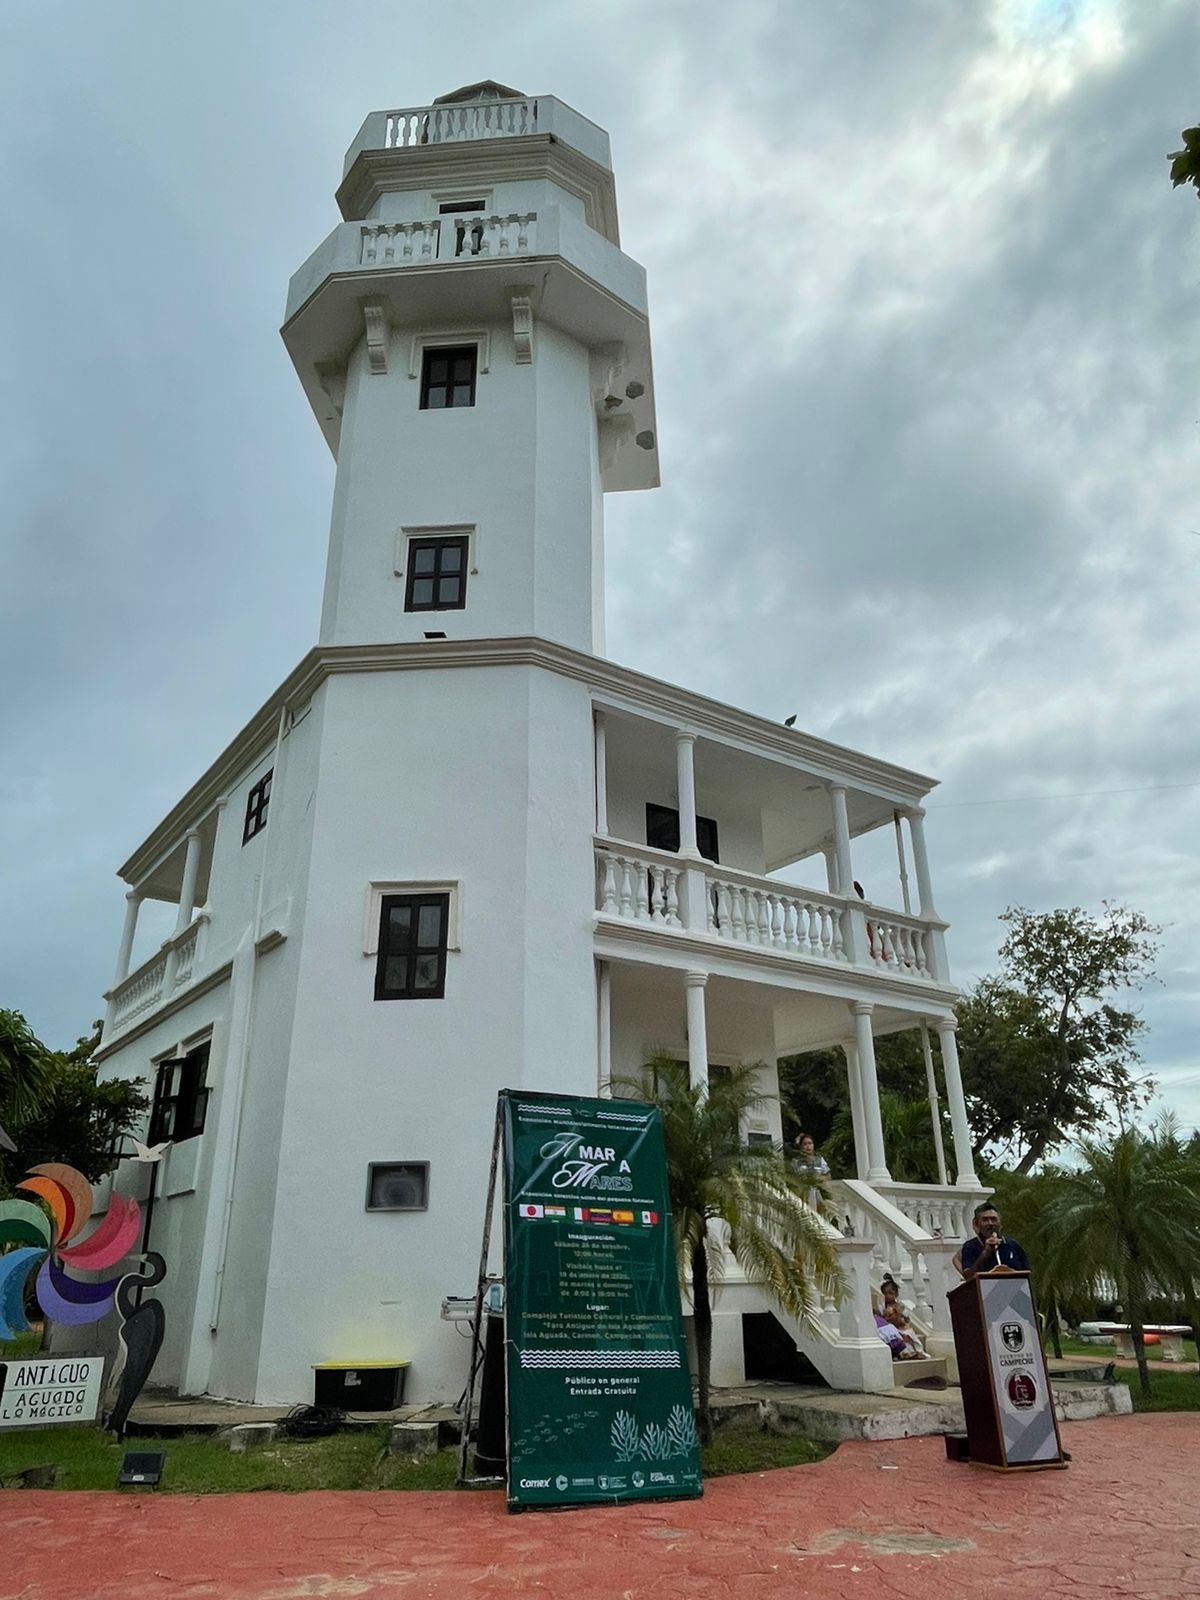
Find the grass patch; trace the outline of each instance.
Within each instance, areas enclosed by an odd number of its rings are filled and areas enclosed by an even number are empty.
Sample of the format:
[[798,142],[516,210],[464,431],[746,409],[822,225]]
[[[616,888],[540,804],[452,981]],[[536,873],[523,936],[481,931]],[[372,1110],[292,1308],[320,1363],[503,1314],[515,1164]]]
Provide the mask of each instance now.
[[832,1453],[833,1445],[816,1442],[800,1436],[785,1436],[747,1429],[718,1430],[712,1443],[701,1450],[702,1475],[705,1479],[731,1474],[754,1473],[816,1462]]
[[0,1482],[30,1466],[54,1463],[58,1468],[56,1487],[67,1489],[112,1489],[126,1448],[165,1449],[166,1457],[162,1491],[201,1494],[271,1490],[292,1492],[313,1489],[446,1489],[454,1487],[457,1453],[448,1451],[414,1461],[385,1454],[387,1426],[348,1430],[323,1440],[293,1440],[282,1438],[239,1455],[230,1452],[225,1442],[206,1435],[178,1435],[165,1438],[138,1437],[117,1445],[107,1434],[93,1428],[56,1429],[30,1433],[0,1435]]
[[40,1353],[42,1335],[40,1329],[35,1329],[27,1333],[19,1335],[11,1341],[0,1341],[0,1361],[17,1360]]
[[[96,1428],[75,1428],[0,1434],[0,1483],[7,1483],[26,1468],[53,1463],[59,1469],[55,1487],[70,1490],[114,1490],[120,1462],[126,1448],[164,1449],[167,1455],[160,1492],[212,1494],[266,1490],[293,1492],[315,1489],[350,1490],[445,1490],[455,1488],[457,1451],[445,1451],[416,1461],[386,1454],[387,1424],[377,1428],[346,1430],[330,1438],[303,1441],[281,1438],[242,1454],[231,1454],[224,1441],[202,1434],[134,1438],[121,1445]],[[704,1478],[741,1473],[756,1473],[819,1461],[832,1452],[833,1446],[746,1429],[723,1430],[701,1454]]]
[[1150,1373],[1151,1395],[1142,1395],[1138,1374],[1135,1368],[1118,1368],[1115,1375],[1117,1380],[1130,1388],[1134,1412],[1200,1411],[1200,1375],[1193,1367],[1188,1370],[1168,1372],[1154,1369]]

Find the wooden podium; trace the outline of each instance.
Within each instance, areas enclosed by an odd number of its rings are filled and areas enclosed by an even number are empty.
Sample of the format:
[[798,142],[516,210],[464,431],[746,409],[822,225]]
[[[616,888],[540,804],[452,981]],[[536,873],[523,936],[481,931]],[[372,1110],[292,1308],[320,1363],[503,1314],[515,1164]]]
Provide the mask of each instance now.
[[971,1462],[996,1470],[1036,1470],[1066,1466],[1042,1350],[1029,1273],[1002,1268],[965,1280],[948,1294]]

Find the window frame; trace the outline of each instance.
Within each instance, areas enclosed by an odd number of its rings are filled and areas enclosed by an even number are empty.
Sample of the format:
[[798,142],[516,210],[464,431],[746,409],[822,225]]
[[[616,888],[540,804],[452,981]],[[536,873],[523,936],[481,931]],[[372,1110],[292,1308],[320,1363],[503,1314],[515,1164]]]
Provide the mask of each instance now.
[[271,797],[273,766],[248,790],[241,843],[243,847],[266,828]]
[[[213,1091],[207,1080],[211,1053],[211,1038],[192,1045],[181,1055],[174,1053],[155,1061],[155,1081],[146,1143],[151,1146],[168,1141],[174,1146],[202,1136]],[[174,1094],[165,1093],[167,1070],[179,1073],[178,1088]],[[181,1113],[186,1110],[188,1132],[179,1132]],[[165,1126],[168,1106],[175,1108],[170,1130]]]
[[[445,997],[449,947],[450,913],[450,894],[444,891],[382,893],[379,900],[379,915],[373,997],[375,1001],[441,999]],[[410,940],[402,950],[391,947],[385,936],[391,910],[398,903],[406,903],[413,914],[410,920]],[[424,945],[419,942],[420,911],[435,905],[441,910],[440,936],[436,945]],[[387,989],[385,979],[388,961],[399,956],[406,957],[411,968],[404,988]],[[437,982],[432,988],[416,988],[417,965],[421,957],[432,952],[437,956]]]
[[[477,403],[479,368],[479,347],[475,341],[470,340],[460,343],[429,343],[423,347],[421,354],[418,408],[422,411],[444,411],[474,408]],[[470,356],[469,401],[455,403],[452,396],[463,385],[454,375],[456,363]],[[449,363],[446,383],[434,385],[431,378],[431,365],[439,359]],[[430,395],[436,390],[445,390],[447,401],[441,405],[430,405]]]
[[[645,826],[647,847],[677,853],[679,849],[679,809],[652,802],[645,802]],[[697,847],[701,858],[720,865],[718,824],[715,819],[696,814]],[[661,824],[674,817],[676,843],[672,845],[651,842],[652,826],[652,812],[657,814],[655,820]]]
[[[430,1162],[426,1160],[369,1161],[364,1206],[365,1212],[372,1213],[405,1212],[412,1213],[428,1211],[430,1192]],[[420,1169],[422,1176],[422,1202],[416,1205],[372,1204],[372,1198],[376,1171],[380,1169],[402,1169]]]
[[[404,609],[406,613],[426,613],[465,609],[468,577],[471,571],[471,541],[469,533],[462,531],[411,534],[406,540]],[[457,546],[462,554],[457,574],[442,572],[440,566],[440,552],[451,546]],[[438,598],[441,582],[456,575],[459,580],[460,592],[458,601],[444,603]],[[434,571],[429,574],[416,572],[416,555],[419,550],[431,548],[437,552]],[[428,578],[434,585],[434,598],[428,603],[417,602],[414,598],[414,588],[417,582]]]

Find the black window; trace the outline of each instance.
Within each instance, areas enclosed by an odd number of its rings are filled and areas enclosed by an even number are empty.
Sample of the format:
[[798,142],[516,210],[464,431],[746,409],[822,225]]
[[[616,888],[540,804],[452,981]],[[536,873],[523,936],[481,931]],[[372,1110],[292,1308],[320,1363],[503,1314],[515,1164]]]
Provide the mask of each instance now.
[[383,896],[375,984],[375,1000],[444,997],[449,904],[448,894]]
[[273,773],[272,769],[249,792],[245,814],[242,844],[244,845],[261,831],[266,825]]
[[[646,842],[649,847],[678,853],[680,846],[680,822],[678,809],[648,803],[646,807]],[[697,815],[696,821],[698,850],[702,857],[713,862],[719,862],[717,825],[714,819]]]
[[369,1162],[366,1207],[368,1211],[391,1210],[424,1210],[428,1208],[429,1163],[425,1162]]
[[438,409],[474,406],[477,363],[477,345],[469,346],[425,349],[423,356],[420,401],[420,409]]
[[185,1055],[160,1062],[156,1077],[147,1142],[152,1145],[168,1140],[179,1143],[203,1133],[209,1094],[206,1079],[210,1045],[206,1042]]
[[468,536],[454,536],[416,539],[409,540],[407,563],[405,598],[405,611],[431,611],[464,608],[468,547]]

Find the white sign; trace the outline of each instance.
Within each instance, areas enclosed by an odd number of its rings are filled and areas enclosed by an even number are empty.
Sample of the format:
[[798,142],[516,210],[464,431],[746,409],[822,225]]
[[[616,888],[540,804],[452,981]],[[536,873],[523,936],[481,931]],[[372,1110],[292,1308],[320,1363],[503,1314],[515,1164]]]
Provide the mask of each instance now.
[[0,1429],[35,1425],[84,1423],[96,1420],[104,1368],[103,1357],[71,1357],[67,1358],[30,1358],[0,1362]]

